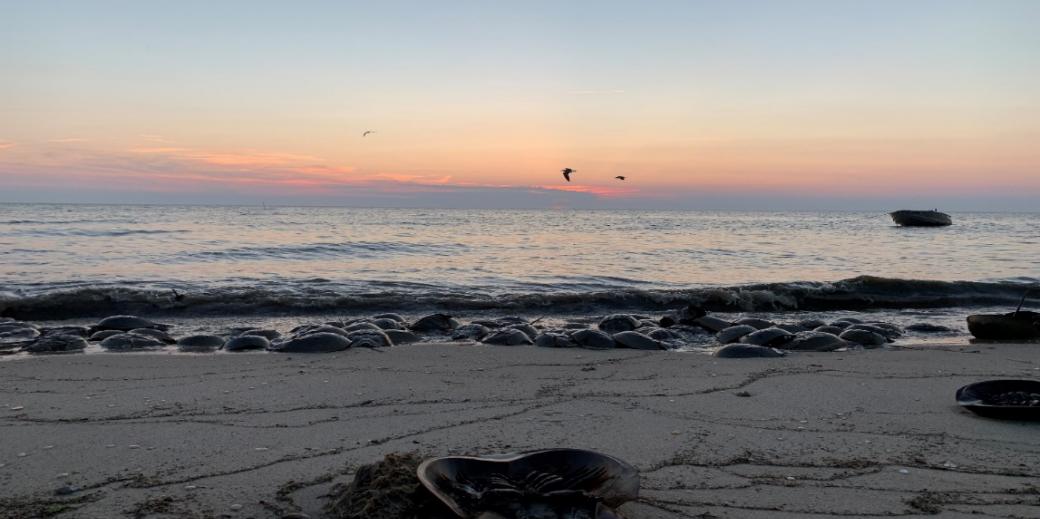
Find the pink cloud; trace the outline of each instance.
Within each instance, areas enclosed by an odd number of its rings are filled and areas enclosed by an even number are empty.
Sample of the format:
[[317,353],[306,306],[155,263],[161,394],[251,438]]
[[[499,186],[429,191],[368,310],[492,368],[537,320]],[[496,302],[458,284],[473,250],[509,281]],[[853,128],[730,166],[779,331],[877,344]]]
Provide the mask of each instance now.
[[538,189],[590,194],[601,197],[608,198],[622,197],[638,192],[634,189],[628,188],[615,188],[609,187],[574,184],[566,184],[562,185],[544,185],[534,186]]
[[313,162],[321,162],[321,159],[315,157],[297,154],[264,152],[253,150],[246,150],[239,152],[215,152],[182,147],[161,146],[157,147],[142,147],[129,150],[134,153],[149,155],[160,155],[172,158],[223,166],[258,166],[263,167],[296,165],[300,163]]
[[445,193],[460,190],[519,190],[530,193],[562,191],[594,197],[615,198],[638,192],[629,188],[585,185],[541,185],[474,182],[454,179],[451,174],[404,171],[362,171],[350,165],[329,164],[323,158],[300,154],[243,149],[233,150],[205,150],[191,147],[156,143],[116,152],[69,146],[47,146],[26,148],[24,153],[0,163],[6,168],[5,184],[13,186],[24,186],[97,189],[108,185],[114,189],[166,193],[231,191],[241,193],[267,193],[281,195],[334,195],[346,192],[368,192],[386,196],[412,196],[425,193]]
[[16,146],[16,143],[9,141],[1,139],[0,140],[0,151],[12,148]]
[[[177,173],[149,175],[170,183],[188,179],[192,182],[213,182],[231,185],[267,185],[312,189],[347,187],[379,187],[385,190],[403,193],[430,192],[443,187],[464,188],[520,188],[546,190],[563,190],[607,197],[624,195],[632,190],[587,186],[529,186],[510,184],[495,184],[454,181],[452,175],[391,172],[360,172],[351,166],[333,166],[322,164],[323,159],[307,155],[249,150],[231,152],[225,151],[207,151],[175,146],[133,147],[132,153],[173,163]],[[206,171],[191,167],[192,162],[206,166]],[[184,163],[180,169],[176,168],[176,163]],[[170,169],[170,164],[163,164],[163,168]]]

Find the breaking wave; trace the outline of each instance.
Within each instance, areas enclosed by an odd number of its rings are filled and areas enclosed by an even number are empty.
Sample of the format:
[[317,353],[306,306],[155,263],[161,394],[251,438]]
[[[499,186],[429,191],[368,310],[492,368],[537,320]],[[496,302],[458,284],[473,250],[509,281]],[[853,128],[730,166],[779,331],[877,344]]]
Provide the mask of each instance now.
[[376,310],[461,312],[490,310],[548,313],[604,312],[627,309],[656,310],[671,308],[693,303],[715,312],[769,312],[803,310],[813,311],[1017,305],[1027,289],[1036,290],[1026,304],[1040,302],[1040,284],[1034,278],[1020,282],[986,282],[914,280],[862,276],[834,282],[794,282],[672,289],[611,288],[572,290],[537,289],[504,291],[487,287],[436,286],[418,283],[366,282],[348,286],[323,279],[231,285],[173,290],[170,283],[143,288],[128,286],[55,286],[30,293],[0,292],[0,316],[23,319],[50,320],[101,316],[122,313],[146,315],[254,315],[258,314],[359,313]]

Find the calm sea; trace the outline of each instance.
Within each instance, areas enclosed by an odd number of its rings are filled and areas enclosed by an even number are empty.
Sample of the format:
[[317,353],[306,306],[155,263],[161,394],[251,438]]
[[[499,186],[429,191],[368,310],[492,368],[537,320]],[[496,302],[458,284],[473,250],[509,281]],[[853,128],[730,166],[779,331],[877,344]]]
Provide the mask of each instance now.
[[80,205],[0,205],[0,315],[34,319],[77,318],[121,312],[185,315],[208,315],[349,312],[385,309],[414,312],[432,309],[529,313],[606,312],[616,308],[654,310],[695,300],[719,311],[755,312],[928,309],[1006,306],[1016,304],[1025,287],[1040,284],[1040,214],[955,213],[952,228],[896,228],[885,213],[572,211],[566,210],[466,210]]

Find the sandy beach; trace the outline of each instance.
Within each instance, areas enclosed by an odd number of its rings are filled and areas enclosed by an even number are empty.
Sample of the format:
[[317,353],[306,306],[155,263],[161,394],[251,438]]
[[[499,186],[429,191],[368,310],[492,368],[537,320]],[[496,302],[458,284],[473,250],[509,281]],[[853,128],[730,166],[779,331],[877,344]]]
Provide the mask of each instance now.
[[[981,419],[956,407],[953,395],[958,386],[983,379],[1040,376],[1040,352],[1035,345],[973,345],[790,355],[780,359],[721,359],[691,353],[556,349],[447,344],[419,344],[379,350],[354,349],[330,355],[236,354],[205,355],[119,354],[49,356],[0,362],[0,517],[304,517],[318,517],[330,485],[349,480],[356,467],[394,451],[416,451],[429,456],[457,453],[497,453],[563,446],[600,450],[633,463],[642,474],[641,500],[621,508],[630,519],[686,517],[858,517],[862,516],[1035,517],[1040,514],[1040,424]],[[54,494],[66,484],[75,487],[69,495]]]
[[828,1],[484,2],[245,1],[77,2],[8,1],[0,11],[0,413],[0,519],[817,519],[897,517],[1040,519],[1040,147],[1040,0],[875,2]]

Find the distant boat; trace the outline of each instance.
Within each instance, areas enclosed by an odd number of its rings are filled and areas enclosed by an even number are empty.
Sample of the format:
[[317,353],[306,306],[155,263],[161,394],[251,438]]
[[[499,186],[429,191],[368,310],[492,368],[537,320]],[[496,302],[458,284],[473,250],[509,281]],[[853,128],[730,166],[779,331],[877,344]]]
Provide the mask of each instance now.
[[940,212],[936,210],[900,210],[890,213],[890,215],[896,224],[902,226],[929,227],[947,226],[952,225],[952,219],[948,214]]

